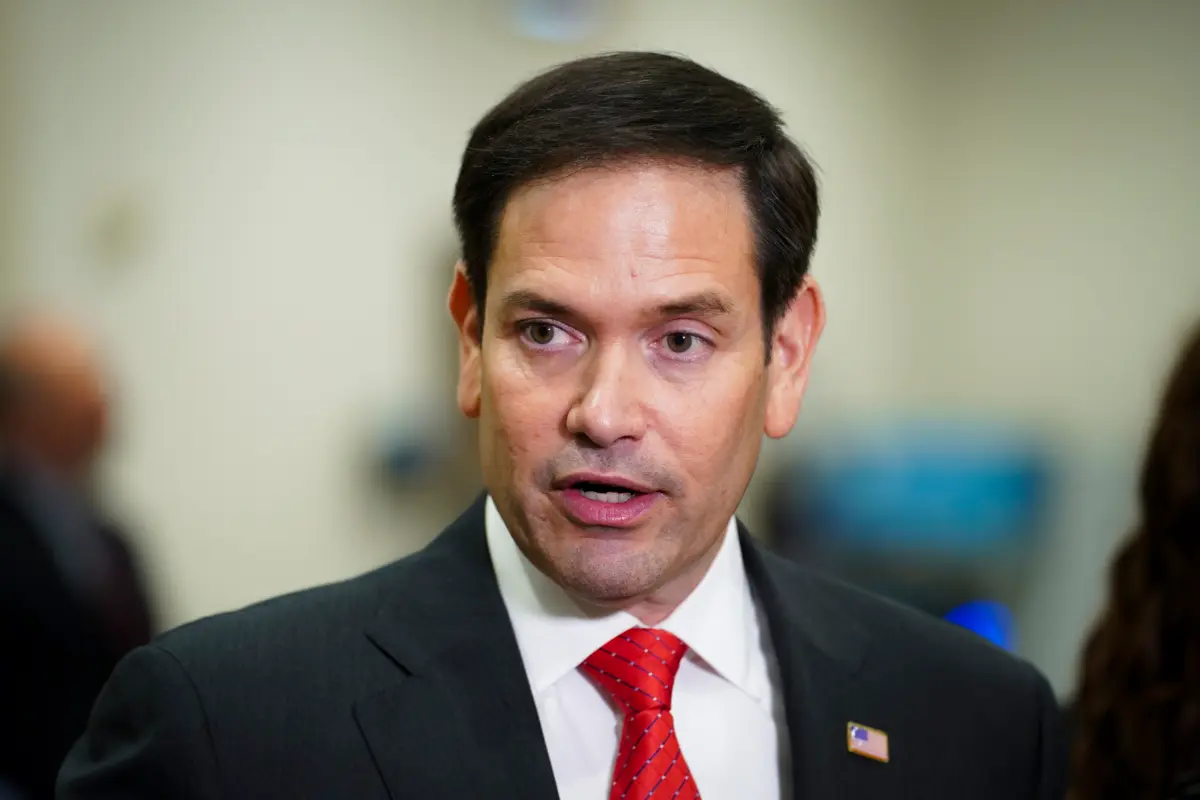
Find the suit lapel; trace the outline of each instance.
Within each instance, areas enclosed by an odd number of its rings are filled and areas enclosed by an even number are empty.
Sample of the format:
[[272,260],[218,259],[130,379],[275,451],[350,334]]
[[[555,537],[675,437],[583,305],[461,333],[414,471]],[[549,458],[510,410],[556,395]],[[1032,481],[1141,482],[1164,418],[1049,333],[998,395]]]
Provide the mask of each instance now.
[[[742,529],[743,552],[747,571],[767,617],[780,672],[790,742],[792,797],[836,797],[848,800],[879,800],[903,797],[903,745],[894,715],[896,701],[871,683],[865,666],[870,639],[852,615],[817,588],[810,573],[765,551]],[[847,726],[851,721],[889,733],[889,763],[881,763],[848,751]]]
[[395,685],[359,700],[355,715],[392,797],[453,798],[479,796],[539,800],[558,797],[535,705],[516,641],[494,577],[485,539],[482,499],[416,558],[367,635],[398,666]]

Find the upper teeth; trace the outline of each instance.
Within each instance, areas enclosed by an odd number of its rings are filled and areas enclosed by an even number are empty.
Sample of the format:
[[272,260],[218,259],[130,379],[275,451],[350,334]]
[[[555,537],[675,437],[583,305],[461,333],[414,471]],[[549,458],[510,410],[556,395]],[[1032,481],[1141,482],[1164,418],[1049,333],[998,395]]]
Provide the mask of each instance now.
[[626,502],[632,498],[633,492],[623,492],[619,491],[601,492],[589,490],[582,490],[583,496],[592,500],[609,503],[621,503]]

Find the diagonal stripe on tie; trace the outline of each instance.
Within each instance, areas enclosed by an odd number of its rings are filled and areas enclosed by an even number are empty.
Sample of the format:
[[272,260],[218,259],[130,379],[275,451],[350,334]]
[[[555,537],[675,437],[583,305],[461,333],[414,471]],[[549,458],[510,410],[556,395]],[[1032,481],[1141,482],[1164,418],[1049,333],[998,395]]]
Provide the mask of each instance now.
[[637,661],[619,653],[603,648],[596,652],[595,659],[598,660],[606,655],[645,674],[665,688],[668,687],[667,681],[653,670],[648,669]]

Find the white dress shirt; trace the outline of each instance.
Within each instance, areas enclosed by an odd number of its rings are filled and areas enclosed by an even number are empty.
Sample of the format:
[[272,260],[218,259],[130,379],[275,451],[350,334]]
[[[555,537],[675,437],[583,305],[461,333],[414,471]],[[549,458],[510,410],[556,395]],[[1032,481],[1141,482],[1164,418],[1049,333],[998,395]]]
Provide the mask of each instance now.
[[[671,706],[681,750],[704,800],[780,800],[788,796],[789,745],[777,671],[765,623],[746,576],[735,523],[730,521],[718,554],[698,586],[658,628],[672,632],[690,647],[676,678]],[[642,623],[626,612],[587,615],[564,590],[534,567],[514,543],[490,496],[487,501],[486,532],[491,559],[531,686],[560,797],[564,800],[608,800],[622,720],[608,696],[577,668],[588,656],[615,636]]]

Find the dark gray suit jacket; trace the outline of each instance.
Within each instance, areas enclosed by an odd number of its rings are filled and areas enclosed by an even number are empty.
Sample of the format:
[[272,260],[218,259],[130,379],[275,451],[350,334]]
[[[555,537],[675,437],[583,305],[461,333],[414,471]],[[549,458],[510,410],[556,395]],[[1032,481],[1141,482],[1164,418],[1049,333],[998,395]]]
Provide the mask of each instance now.
[[[558,797],[532,694],[489,561],[481,500],[423,551],[371,574],[184,626],[131,655],[119,666],[99,700],[87,733],[66,761],[59,780],[60,799],[170,798],[174,800],[342,798],[361,800],[463,798],[547,800]],[[748,573],[767,615],[782,678],[791,746],[790,778],[796,800],[914,798],[925,800],[1061,800],[1064,757],[1059,716],[1049,686],[1035,670],[965,631],[822,578],[766,552],[742,530],[742,545]],[[847,752],[847,724],[852,720],[888,733],[891,761],[883,764]]]

